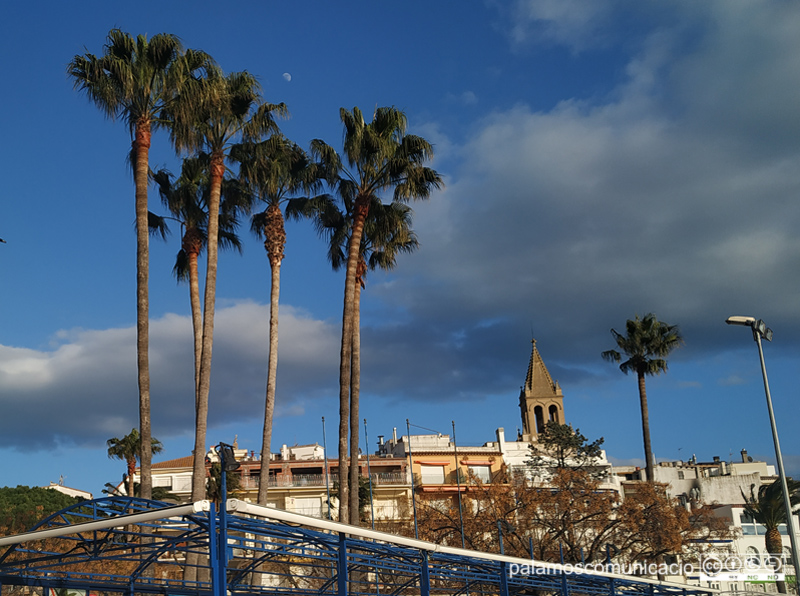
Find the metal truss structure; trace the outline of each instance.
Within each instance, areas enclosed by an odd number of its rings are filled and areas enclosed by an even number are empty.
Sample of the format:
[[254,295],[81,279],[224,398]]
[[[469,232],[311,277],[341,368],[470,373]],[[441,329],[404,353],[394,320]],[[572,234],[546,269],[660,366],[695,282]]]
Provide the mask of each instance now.
[[600,572],[578,573],[564,566],[449,547],[232,500],[218,511],[209,501],[177,506],[162,502],[123,497],[112,497],[79,503],[47,518],[26,534],[0,538],[0,586],[4,593],[17,587],[38,588],[57,595],[152,594],[183,596],[292,595],[303,596],[394,595],[511,596],[712,596],[715,590]]

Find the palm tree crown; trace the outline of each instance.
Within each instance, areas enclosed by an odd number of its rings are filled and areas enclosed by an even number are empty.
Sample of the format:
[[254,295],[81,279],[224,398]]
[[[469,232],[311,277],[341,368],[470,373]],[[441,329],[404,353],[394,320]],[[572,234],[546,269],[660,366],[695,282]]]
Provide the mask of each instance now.
[[183,50],[179,37],[169,34],[156,34],[149,39],[143,34],[135,38],[119,29],[113,29],[108,34],[103,56],[99,57],[88,53],[83,56],[75,56],[68,66],[68,75],[73,78],[75,88],[86,92],[90,99],[111,119],[123,118],[132,132],[132,136],[143,123],[158,128],[166,123],[160,114],[176,99],[185,82],[207,68],[213,68],[213,61],[206,53],[196,50]]
[[[779,479],[767,485],[759,486],[757,497],[754,491],[755,486],[751,485],[750,495],[746,495],[742,490],[742,495],[745,501],[744,509],[745,513],[751,516],[755,522],[763,525],[766,529],[765,540],[765,546],[768,553],[773,554],[782,554],[781,534],[779,528],[782,524],[786,524],[786,509],[784,503],[781,481]],[[790,502],[793,508],[800,503],[800,482],[787,478],[787,485]]]
[[[656,375],[667,370],[666,357],[683,342],[678,326],[667,324],[658,320],[654,314],[650,313],[641,319],[637,314],[634,319],[627,321],[625,336],[612,328],[611,332],[620,351],[610,350],[602,352],[602,357],[609,361],[619,363],[620,370],[626,374],[633,372],[637,374],[639,391],[646,465],[646,477],[649,482],[654,482],[654,464],[650,438],[649,419],[645,382],[646,375]],[[623,361],[623,354],[628,358]]]
[[[783,545],[780,526],[787,523],[786,510],[781,481],[778,479],[770,484],[759,486],[757,497],[754,492],[755,485],[751,485],[749,497],[742,491],[742,496],[745,501],[744,510],[756,523],[761,524],[765,527],[765,546],[767,553],[779,556],[771,559],[777,572],[785,562],[781,563],[780,558],[783,554]],[[792,508],[800,502],[800,482],[786,478],[790,504]],[[777,581],[778,592],[787,593],[786,581]],[[787,527],[792,528],[792,523]]]
[[[134,427],[129,434],[121,438],[112,438],[107,441],[107,451],[109,459],[116,459],[126,462],[127,470],[127,494],[134,497],[134,477],[137,461],[140,461],[141,445],[141,436]],[[155,438],[151,438],[151,453],[156,454],[163,451],[163,446],[161,442]]]
[[[620,362],[620,370],[626,374],[630,372],[652,375],[656,375],[667,371],[667,362],[665,358],[684,341],[677,325],[669,325],[658,320],[652,312],[642,318],[637,315],[626,323],[626,332],[624,336],[614,329],[610,330],[618,346],[622,353],[615,350],[609,350],[602,353],[604,359],[614,362]],[[627,360],[621,362],[623,354],[627,356]]]

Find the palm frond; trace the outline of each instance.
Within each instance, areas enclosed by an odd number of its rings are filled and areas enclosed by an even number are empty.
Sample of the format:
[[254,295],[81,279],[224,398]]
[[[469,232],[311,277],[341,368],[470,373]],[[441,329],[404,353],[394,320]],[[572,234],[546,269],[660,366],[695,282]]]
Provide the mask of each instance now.
[[629,358],[618,365],[623,373],[634,372],[649,375],[656,375],[667,370],[666,356],[683,343],[683,339],[677,325],[669,325],[658,320],[654,314],[650,313],[641,318],[637,315],[626,322],[626,330],[625,334],[620,333],[612,328],[611,333],[620,351],[610,350],[601,354],[604,359],[614,362],[620,362],[622,358],[621,354],[625,354]]
[[149,234],[154,237],[159,236],[162,240],[166,240],[170,232],[167,222],[165,218],[149,211],[148,212],[148,226]]

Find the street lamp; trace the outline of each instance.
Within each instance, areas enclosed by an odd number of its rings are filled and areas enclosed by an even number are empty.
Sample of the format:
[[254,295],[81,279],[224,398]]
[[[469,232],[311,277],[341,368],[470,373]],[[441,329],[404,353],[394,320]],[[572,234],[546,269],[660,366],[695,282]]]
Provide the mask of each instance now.
[[781,483],[784,503],[787,520],[787,528],[789,535],[792,553],[792,562],[794,569],[796,583],[800,569],[800,560],[797,547],[790,498],[783,463],[766,370],[761,339],[771,342],[773,335],[772,330],[766,326],[763,320],[745,316],[732,316],[725,320],[727,324],[750,327],[758,347],[766,398],[775,451],[779,477]]

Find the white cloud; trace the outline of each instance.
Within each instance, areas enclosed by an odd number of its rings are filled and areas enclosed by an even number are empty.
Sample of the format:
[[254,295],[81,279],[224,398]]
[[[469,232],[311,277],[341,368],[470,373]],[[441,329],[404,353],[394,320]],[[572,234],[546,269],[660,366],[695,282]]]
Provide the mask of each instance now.
[[472,106],[478,104],[478,98],[475,92],[468,90],[458,94],[448,94],[446,98],[448,101],[461,104],[467,106]]
[[718,384],[722,386],[734,386],[743,385],[747,383],[742,377],[736,374],[733,374],[729,376],[718,380]]
[[[75,330],[57,334],[61,345],[48,352],[0,346],[0,406],[5,414],[0,419],[0,446],[24,445],[35,448],[59,443],[102,444],[107,438],[124,434],[137,425],[138,394],[136,380],[135,329]],[[210,425],[245,419],[263,408],[267,352],[269,307],[250,302],[242,302],[217,309],[212,386]],[[287,305],[281,309],[280,332],[280,364],[277,415],[296,415],[303,410],[303,404],[324,394],[336,383],[337,329]],[[170,314],[151,322],[151,395],[155,435],[164,439],[186,431],[194,426],[192,382],[193,374],[191,330],[189,317]]]
[[565,44],[579,50],[589,46],[600,35],[608,23],[608,18],[612,14],[617,3],[609,1],[597,2],[590,0],[518,0],[512,5],[511,14],[512,23],[509,32],[512,41],[518,44],[528,43],[533,39],[537,41],[545,40]]

